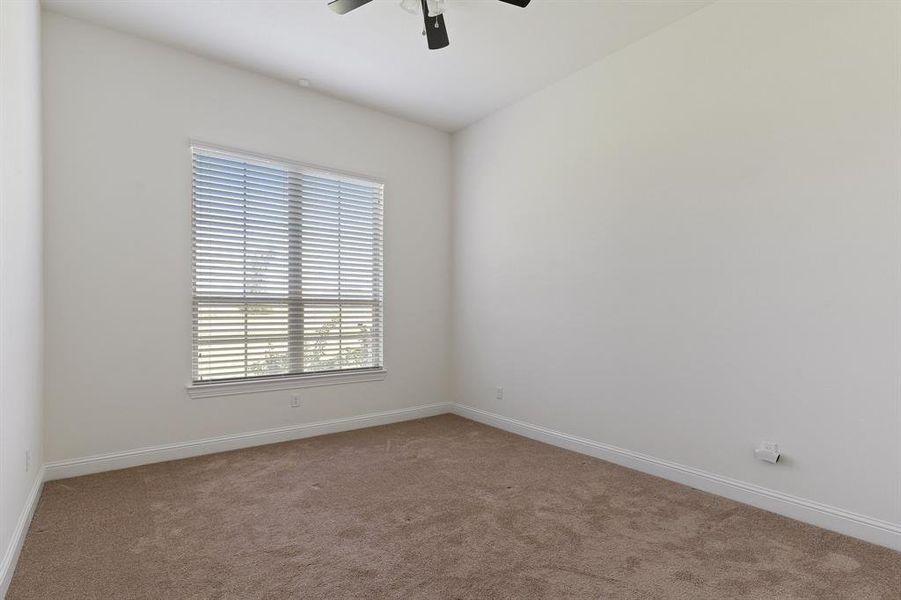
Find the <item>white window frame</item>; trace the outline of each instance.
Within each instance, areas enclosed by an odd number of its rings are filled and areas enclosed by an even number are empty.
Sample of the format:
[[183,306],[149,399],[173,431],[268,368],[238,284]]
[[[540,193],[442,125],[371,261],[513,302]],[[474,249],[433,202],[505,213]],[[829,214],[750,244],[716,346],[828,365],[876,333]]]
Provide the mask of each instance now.
[[[382,353],[381,367],[356,370],[279,375],[233,380],[200,382],[192,381],[184,386],[190,398],[205,398],[279,391],[366,382],[381,381],[385,379],[388,373],[384,349],[385,329],[384,291],[381,309],[382,331],[381,335]],[[312,171],[358,179],[380,184],[384,187],[385,183],[382,178],[369,175],[344,171],[248,151],[231,148],[190,139],[188,146],[190,158],[196,149],[229,154],[279,166],[288,166],[295,169]],[[382,253],[382,290],[384,290],[385,254],[384,230],[383,228]],[[193,173],[189,178],[189,210],[193,210]],[[193,306],[189,306],[192,324],[194,319]],[[191,271],[192,277],[195,270],[192,257]],[[193,365],[189,365],[189,371],[193,373]],[[192,241],[194,233],[192,225],[191,230]],[[193,353],[193,335],[191,345]],[[191,302],[193,305],[193,291]]]

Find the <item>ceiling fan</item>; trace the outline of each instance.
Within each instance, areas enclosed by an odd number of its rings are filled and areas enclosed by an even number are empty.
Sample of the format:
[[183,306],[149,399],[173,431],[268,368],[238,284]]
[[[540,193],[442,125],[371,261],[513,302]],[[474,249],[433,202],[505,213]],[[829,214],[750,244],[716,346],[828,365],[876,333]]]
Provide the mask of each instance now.
[[[422,13],[424,21],[424,27],[423,34],[427,39],[429,49],[439,49],[450,45],[444,21],[445,0],[401,0],[401,7],[408,12],[415,13]],[[339,14],[345,14],[368,3],[373,0],[328,0],[328,6],[335,12]],[[504,3],[524,8],[529,4],[531,0],[498,0]]]

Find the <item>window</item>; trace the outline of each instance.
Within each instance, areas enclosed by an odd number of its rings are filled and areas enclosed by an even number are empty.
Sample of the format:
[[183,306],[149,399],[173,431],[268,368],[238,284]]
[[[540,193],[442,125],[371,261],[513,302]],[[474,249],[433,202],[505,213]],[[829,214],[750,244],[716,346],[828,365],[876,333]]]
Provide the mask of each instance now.
[[193,340],[192,367],[194,384],[256,380],[289,376],[362,372],[382,369],[382,245],[383,184],[377,182],[273,160],[193,146]]

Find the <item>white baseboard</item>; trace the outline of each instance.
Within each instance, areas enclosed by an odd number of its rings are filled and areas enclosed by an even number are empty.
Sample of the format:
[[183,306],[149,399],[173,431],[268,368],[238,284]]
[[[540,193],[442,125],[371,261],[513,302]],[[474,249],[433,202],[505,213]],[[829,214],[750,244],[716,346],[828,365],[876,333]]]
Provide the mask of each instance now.
[[897,550],[901,550],[901,525],[865,516],[838,508],[733,479],[629,450],[574,436],[465,405],[455,404],[452,411],[457,415],[552,445],[588,455],[724,497],[833,531]]
[[0,598],[5,598],[8,589],[29,527],[40,497],[46,470],[42,467],[37,473],[30,491],[18,519],[8,546],[5,550],[0,567]]
[[[449,412],[536,440],[598,458],[824,528],[901,551],[901,525],[869,517],[827,505],[614,446],[574,436],[465,405],[446,403],[438,403],[319,422],[152,447],[49,463],[44,468],[46,481],[285,441],[433,416]],[[8,585],[7,571],[15,556],[8,551],[3,563],[3,583]],[[32,515],[23,513],[21,530],[17,535],[22,538]],[[33,511],[40,487],[36,487],[29,499],[29,511]],[[12,548],[22,547],[20,538]]]
[[45,465],[46,481],[78,476],[225,451],[287,441],[422,418],[451,412],[452,405],[448,403],[433,404],[304,424],[287,426],[264,430],[144,448],[49,463]]

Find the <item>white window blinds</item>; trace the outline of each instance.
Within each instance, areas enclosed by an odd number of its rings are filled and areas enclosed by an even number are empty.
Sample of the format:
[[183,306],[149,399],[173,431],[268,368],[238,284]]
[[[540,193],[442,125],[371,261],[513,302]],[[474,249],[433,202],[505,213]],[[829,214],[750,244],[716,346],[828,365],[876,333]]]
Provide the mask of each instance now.
[[382,255],[383,184],[297,165],[193,146],[193,381],[197,383],[382,368]]

